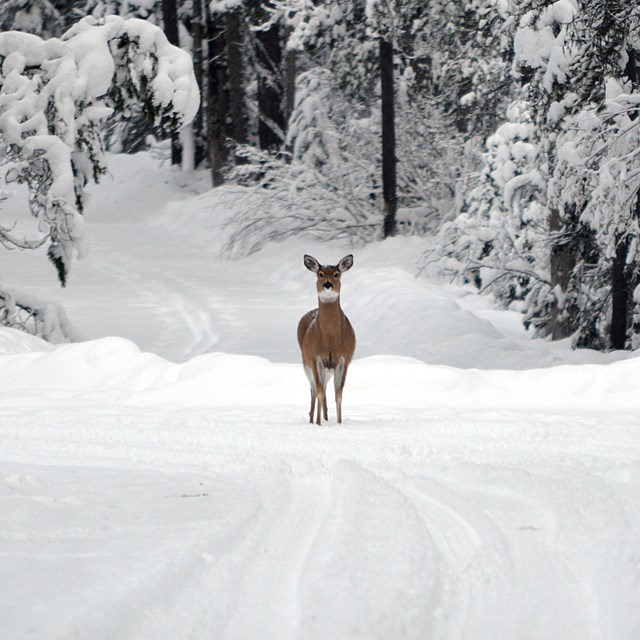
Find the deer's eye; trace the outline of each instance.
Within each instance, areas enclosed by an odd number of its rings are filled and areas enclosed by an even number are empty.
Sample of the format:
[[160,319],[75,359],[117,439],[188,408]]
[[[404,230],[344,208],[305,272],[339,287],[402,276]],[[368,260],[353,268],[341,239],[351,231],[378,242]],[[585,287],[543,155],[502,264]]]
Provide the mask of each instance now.
[[325,275],[323,271],[319,271],[318,273],[318,277],[322,278],[326,276]]
[[337,278],[339,278],[341,274],[340,272],[336,272],[335,274],[334,272],[334,277]]

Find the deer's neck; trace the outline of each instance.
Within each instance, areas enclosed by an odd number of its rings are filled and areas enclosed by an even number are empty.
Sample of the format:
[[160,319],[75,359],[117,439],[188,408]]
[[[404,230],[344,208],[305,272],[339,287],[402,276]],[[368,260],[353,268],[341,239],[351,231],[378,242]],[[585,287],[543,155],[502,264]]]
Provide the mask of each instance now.
[[334,301],[328,302],[324,302],[319,299],[318,314],[318,321],[326,326],[335,326],[335,324],[340,322],[341,318],[344,316],[340,304],[340,300],[339,296]]

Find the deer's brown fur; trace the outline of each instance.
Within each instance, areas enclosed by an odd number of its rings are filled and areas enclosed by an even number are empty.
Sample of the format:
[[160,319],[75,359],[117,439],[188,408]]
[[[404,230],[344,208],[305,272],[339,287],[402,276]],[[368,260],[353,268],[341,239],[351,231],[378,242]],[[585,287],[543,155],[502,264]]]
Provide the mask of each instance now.
[[340,304],[341,278],[342,273],[350,269],[353,263],[353,255],[348,255],[336,265],[320,265],[314,257],[304,255],[305,266],[317,275],[316,287],[318,294],[319,306],[303,316],[299,323],[297,335],[302,354],[303,365],[311,386],[311,404],[309,418],[312,423],[316,409],[316,424],[321,425],[321,411],[327,421],[326,385],[331,376],[334,376],[335,395],[338,423],[342,423],[342,395],[348,368],[354,353],[356,342],[355,333],[347,317],[342,310]]

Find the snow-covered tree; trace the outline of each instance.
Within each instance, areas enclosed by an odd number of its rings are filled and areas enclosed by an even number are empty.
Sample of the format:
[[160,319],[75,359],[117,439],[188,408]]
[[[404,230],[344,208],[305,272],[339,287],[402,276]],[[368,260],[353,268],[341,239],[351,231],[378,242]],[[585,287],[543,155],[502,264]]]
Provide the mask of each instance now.
[[6,288],[0,282],[0,325],[18,329],[43,338],[52,343],[70,342],[81,338],[69,321],[63,308],[60,304],[43,300],[32,295]]
[[[497,294],[504,303],[519,300],[527,321],[535,322],[540,333],[562,338],[573,335],[576,345],[600,348],[622,348],[634,343],[635,291],[640,281],[637,250],[640,213],[640,167],[638,163],[638,106],[640,102],[637,63],[640,52],[640,9],[636,3],[570,0],[527,0],[511,5],[513,32],[513,77],[522,83],[521,115],[530,128],[527,141],[535,150],[515,177],[519,192],[522,183],[527,183],[525,218],[521,195],[513,199],[509,182],[497,188],[494,200],[488,191],[497,161],[508,174],[517,164],[512,145],[502,159],[488,150],[482,190],[472,192],[467,212],[450,226],[450,242],[443,261]],[[518,281],[526,287],[519,293],[515,278],[524,257],[531,275]],[[461,247],[472,252],[473,260],[465,267]],[[500,126],[498,136],[516,123]],[[497,212],[502,224],[492,222]]]
[[5,0],[0,7],[0,31],[17,30],[34,34],[50,36],[55,35],[57,25],[60,19],[60,11],[52,0],[42,0],[38,3],[31,0]]
[[[48,256],[57,269],[60,281],[64,286],[73,254],[82,255],[86,250],[83,214],[85,184],[105,173],[106,168],[99,128],[112,111],[124,112],[133,104],[140,104],[146,117],[168,130],[177,129],[192,119],[198,107],[199,98],[189,55],[169,43],[160,29],[142,20],[108,16],[102,22],[90,17],[83,19],[58,39],[43,40],[34,35],[18,32],[0,33],[0,156],[8,166],[7,179],[26,183],[29,187],[31,211],[37,220],[42,244],[48,244]],[[2,235],[5,243],[21,243],[4,228]]]
[[528,101],[521,97],[509,107],[507,114],[509,121],[501,125],[494,134],[487,139],[484,166],[478,183],[468,196],[462,214],[442,226],[434,246],[424,257],[422,269],[446,274],[459,282],[471,282],[484,291],[491,292],[501,305],[519,308],[525,312],[525,323],[543,328],[548,309],[546,303],[551,288],[548,269],[548,249],[544,241],[546,228],[544,221],[546,194],[545,176],[541,171],[539,142],[536,136],[536,129],[530,118]]
[[360,73],[359,82],[354,80],[356,74],[364,68],[380,79],[382,114],[380,121],[382,125],[382,179],[385,214],[384,221],[384,235],[394,235],[396,226],[395,217],[397,207],[396,184],[395,117],[394,113],[395,93],[393,84],[394,66],[394,40],[397,30],[393,22],[396,2],[378,6],[374,0],[366,2],[345,2],[341,1],[313,3],[297,1],[289,2],[285,1],[275,3],[284,20],[293,31],[288,46],[314,51],[324,46],[330,52],[328,65],[340,79],[338,85],[342,84],[347,94],[362,95],[371,84],[371,73]]
[[266,242],[301,234],[323,240],[342,239],[358,243],[369,241],[379,234],[379,212],[377,204],[379,186],[376,182],[378,147],[377,124],[368,117],[354,118],[353,107],[333,86],[330,71],[315,68],[298,76],[294,108],[290,119],[289,136],[286,142],[290,152],[269,153],[247,146],[239,149],[244,161],[236,166],[230,174],[230,180],[249,186],[248,193],[233,203],[243,213],[231,222],[234,231],[227,249],[232,255],[242,255],[262,248]]
[[[438,51],[427,44],[438,37],[436,30],[442,28],[442,21],[432,24],[429,18],[435,7],[446,4],[439,1],[396,0],[389,2],[330,0],[283,0],[274,2],[273,20],[284,23],[289,29],[288,48],[299,51],[302,71],[297,80],[295,103],[285,143],[295,162],[302,161],[323,177],[327,184],[341,185],[346,181],[363,183],[361,189],[344,189],[345,202],[367,212],[378,210],[379,224],[383,207],[382,152],[379,138],[383,120],[381,116],[380,43],[386,39],[391,56],[386,55],[396,86],[386,93],[397,113],[395,131],[396,151],[387,150],[384,155],[397,171],[397,193],[387,189],[387,201],[397,201],[400,206],[418,206],[429,217],[445,215],[462,201],[460,195],[469,183],[469,171],[477,169],[477,152],[474,145],[467,145],[467,132],[458,131],[456,111],[434,89],[437,69],[441,88],[448,84],[440,65],[433,63]],[[285,179],[287,164],[249,154],[253,161],[232,174],[244,181],[254,175],[275,190],[276,175],[266,176],[264,171],[277,171],[278,179]],[[448,59],[461,62],[463,56],[473,54],[470,48],[456,53],[452,44]],[[418,220],[411,229],[427,228]],[[451,21],[460,20],[459,12],[454,12]],[[252,218],[254,212],[248,211],[244,222]],[[497,58],[496,48],[485,45]],[[497,62],[485,66],[496,71]],[[356,192],[363,201],[353,203]],[[508,65],[501,57],[503,74]],[[488,12],[489,1],[480,4]],[[315,195],[320,199],[322,190],[314,190]],[[470,36],[474,32],[469,23],[467,30]],[[473,64],[466,61],[466,67],[472,70]],[[480,106],[475,113],[485,113]],[[304,225],[294,224],[299,231]],[[289,175],[284,182],[292,183]]]
[[533,3],[521,19],[514,43],[516,69],[529,84],[532,114],[544,143],[543,162],[548,173],[547,216],[550,249],[550,275],[553,295],[550,328],[553,337],[562,337],[575,332],[578,345],[621,348],[628,344],[633,285],[638,283],[638,263],[635,249],[638,225],[635,211],[640,183],[637,179],[637,108],[638,86],[635,60],[640,50],[640,9],[635,3],[594,1],[560,0],[553,3]]
[[330,70],[317,67],[299,75],[296,84],[294,107],[289,123],[286,145],[290,149],[293,161],[302,161],[314,168],[321,169],[328,164],[336,162],[339,155],[338,148],[339,144],[338,133],[332,117],[332,111],[337,105],[330,98],[333,89]]
[[429,85],[431,95],[459,132],[484,138],[495,130],[514,96],[511,68],[513,53],[511,42],[513,27],[507,3],[494,0],[476,0],[453,2],[446,0],[431,0],[420,17],[412,55],[421,64],[411,63],[416,79],[415,86]]
[[158,25],[160,24],[158,13],[161,4],[161,0],[80,0],[84,14],[92,16],[97,19],[102,19],[109,15],[117,15],[124,18],[138,18],[143,19]]

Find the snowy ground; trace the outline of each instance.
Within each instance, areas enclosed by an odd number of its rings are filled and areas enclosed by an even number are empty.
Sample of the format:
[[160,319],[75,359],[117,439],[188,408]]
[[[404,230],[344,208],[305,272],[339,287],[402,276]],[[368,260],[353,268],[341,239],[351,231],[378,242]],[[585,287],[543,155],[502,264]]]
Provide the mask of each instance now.
[[[57,289],[54,271],[42,256],[2,252],[2,281],[45,298],[61,300],[86,342],[56,348],[13,331],[0,329],[0,639],[310,639],[619,640],[640,638],[640,362],[636,356],[573,352],[566,345],[530,340],[513,314],[496,310],[468,290],[414,278],[414,264],[424,244],[406,237],[355,251],[355,266],[343,279],[343,305],[357,330],[358,348],[345,391],[343,424],[320,428],[307,424],[308,386],[300,365],[295,336],[296,320],[315,303],[313,277],[301,264],[305,251],[324,261],[338,260],[348,249],[293,241],[271,246],[248,259],[230,262],[218,256],[237,194],[207,192],[201,179],[188,180],[159,167],[147,156],[112,158],[113,179],[95,189],[87,220],[92,249],[86,260],[75,264],[67,290]],[[19,201],[9,198],[0,213],[10,217]]]

